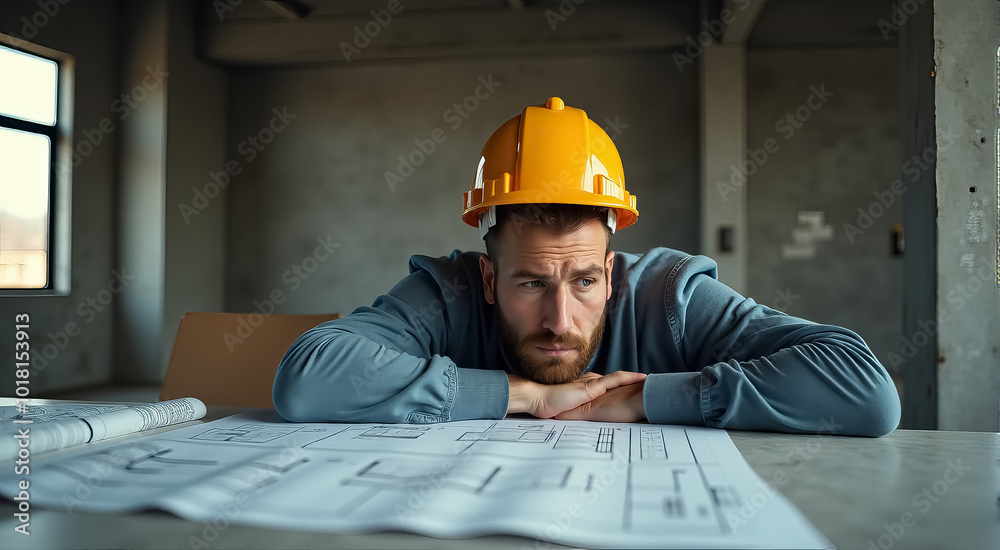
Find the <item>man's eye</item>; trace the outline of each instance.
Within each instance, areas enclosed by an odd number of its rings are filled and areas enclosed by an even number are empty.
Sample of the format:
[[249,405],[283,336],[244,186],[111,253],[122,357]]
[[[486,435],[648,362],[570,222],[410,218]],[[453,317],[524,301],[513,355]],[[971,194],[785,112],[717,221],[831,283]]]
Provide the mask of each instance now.
[[596,282],[594,279],[582,279],[581,278],[580,283],[585,288],[590,286]]
[[528,288],[539,288],[542,286],[542,282],[537,280],[535,281],[528,281],[524,283],[522,283],[522,286],[524,286]]

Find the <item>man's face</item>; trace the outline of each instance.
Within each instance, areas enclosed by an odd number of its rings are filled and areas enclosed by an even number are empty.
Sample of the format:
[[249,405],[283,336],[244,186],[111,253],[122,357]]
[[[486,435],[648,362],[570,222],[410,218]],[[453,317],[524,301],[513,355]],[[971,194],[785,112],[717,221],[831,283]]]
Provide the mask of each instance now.
[[486,301],[497,306],[502,343],[509,355],[516,358],[519,375],[536,382],[548,384],[566,383],[579,377],[595,354],[603,334],[606,302],[611,294],[610,276],[613,265],[613,252],[606,252],[606,237],[602,223],[594,220],[569,233],[561,234],[541,227],[506,223],[500,234],[496,273],[488,256],[483,255],[480,261]]

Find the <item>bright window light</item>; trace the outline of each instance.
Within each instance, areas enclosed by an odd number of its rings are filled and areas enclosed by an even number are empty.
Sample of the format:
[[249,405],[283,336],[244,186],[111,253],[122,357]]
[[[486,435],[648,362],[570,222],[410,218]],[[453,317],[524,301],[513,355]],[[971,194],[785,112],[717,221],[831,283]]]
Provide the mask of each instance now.
[[51,147],[49,138],[45,135],[0,128],[0,288],[43,288],[47,285],[49,185],[50,155]]
[[55,62],[8,48],[0,46],[0,73],[3,83],[0,87],[0,114],[50,126],[56,123],[58,65]]

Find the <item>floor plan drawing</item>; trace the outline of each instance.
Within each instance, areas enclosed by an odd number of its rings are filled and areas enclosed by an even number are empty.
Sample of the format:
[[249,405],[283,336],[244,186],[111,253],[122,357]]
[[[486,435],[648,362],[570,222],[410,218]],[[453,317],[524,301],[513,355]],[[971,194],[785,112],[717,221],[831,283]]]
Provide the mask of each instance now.
[[591,451],[595,453],[610,453],[612,448],[614,437],[614,430],[611,428],[566,428],[557,442],[555,448],[562,449],[572,448]]
[[[83,486],[92,488],[86,499],[71,503],[75,510],[114,512],[159,508],[196,522],[210,519],[222,507],[243,503],[237,523],[272,528],[325,531],[405,530],[446,538],[512,533],[548,542],[591,547],[678,548],[829,548],[829,543],[777,492],[747,520],[735,520],[763,483],[747,465],[725,431],[692,427],[543,420],[478,420],[422,425],[287,423],[271,411],[254,411],[215,421],[32,463],[32,505],[65,507],[64,498]],[[10,498],[5,474],[0,473],[0,493]]]
[[247,443],[269,443],[281,437],[294,433],[301,428],[291,427],[269,427],[260,425],[247,424],[230,429],[211,429],[192,437],[191,440],[212,441],[231,441]]
[[354,437],[361,438],[379,438],[416,439],[426,432],[428,428],[404,426],[400,427],[396,426],[377,426],[369,429]]
[[494,424],[482,431],[472,431],[463,433],[457,440],[464,441],[495,441],[541,443],[548,443],[554,436],[556,431],[553,427],[540,424],[521,424],[508,427],[498,427]]

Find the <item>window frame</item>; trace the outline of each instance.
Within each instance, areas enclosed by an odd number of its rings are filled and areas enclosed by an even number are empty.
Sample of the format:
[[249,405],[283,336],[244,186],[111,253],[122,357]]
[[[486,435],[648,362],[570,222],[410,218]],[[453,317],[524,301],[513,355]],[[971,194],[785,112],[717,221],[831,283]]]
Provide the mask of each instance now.
[[52,126],[20,119],[0,114],[0,127],[48,136],[50,152],[47,254],[47,285],[42,288],[32,289],[0,287],[0,297],[45,296],[64,296],[70,294],[71,268],[71,208],[72,186],[72,136],[75,60],[73,56],[23,40],[13,36],[0,33],[0,46],[52,61],[57,64],[57,90],[56,123]]

